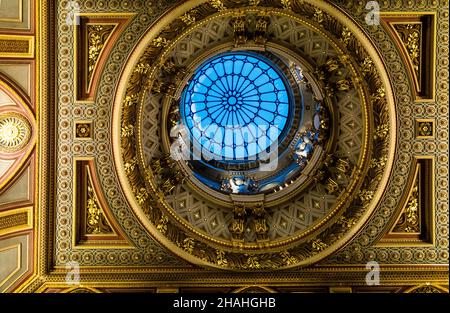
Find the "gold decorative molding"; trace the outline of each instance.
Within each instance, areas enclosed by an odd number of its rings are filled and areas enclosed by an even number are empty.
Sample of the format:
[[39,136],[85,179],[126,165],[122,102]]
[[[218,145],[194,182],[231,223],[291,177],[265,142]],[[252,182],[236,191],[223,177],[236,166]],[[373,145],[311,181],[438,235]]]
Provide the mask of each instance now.
[[232,291],[232,293],[276,293],[277,291],[271,288],[265,286],[253,285],[249,285],[251,286],[246,286],[238,288]]
[[106,207],[103,197],[98,189],[98,185],[92,158],[79,158],[75,160],[74,169],[75,176],[73,181],[75,186],[74,190],[75,208],[76,213],[73,225],[74,234],[73,238],[74,242],[74,246],[82,248],[93,246],[99,247],[120,246],[127,246],[127,242],[121,232],[112,220],[113,217]]
[[27,224],[28,220],[28,216],[27,212],[24,212],[13,215],[6,216],[4,217],[0,217],[0,230],[2,230],[13,227],[18,225]]
[[[159,185],[163,193],[170,193],[175,187],[177,185],[183,182],[185,178],[183,173],[178,167],[175,161],[171,157],[169,154],[160,159],[155,159],[151,161],[150,167],[154,172],[154,173],[160,177],[160,183]],[[124,134],[124,129],[122,129],[122,137]],[[144,201],[147,199],[143,199]]]
[[233,27],[235,36],[235,45],[238,46],[245,44],[247,42],[246,29],[246,18],[244,14],[236,14],[232,20]]
[[[283,274],[240,275],[238,280],[235,275],[228,275],[222,272],[213,272],[203,269],[189,269],[184,275],[180,275],[180,269],[160,269],[156,270],[145,266],[134,268],[129,270],[92,267],[86,267],[86,273],[83,277],[83,287],[91,286],[99,289],[108,288],[125,288],[138,291],[143,288],[178,288],[182,291],[186,290],[188,285],[190,290],[210,290],[215,287],[219,287],[234,290],[236,292],[241,289],[246,289],[252,286],[265,288],[273,290],[298,291],[307,291],[319,287],[322,292],[329,292],[329,287],[351,287],[354,292],[358,289],[364,288],[365,292],[376,291],[380,287],[386,288],[393,287],[400,289],[413,286],[422,286],[429,282],[434,286],[443,286],[448,284],[448,269],[443,266],[423,266],[405,265],[381,267],[382,279],[382,286],[367,286],[365,279],[367,272],[364,265],[358,266],[347,266],[308,268],[298,271],[293,271]],[[51,274],[54,281],[41,283],[35,291],[40,292],[53,288],[67,288],[64,279],[67,273],[65,266],[57,269]],[[115,281],[104,281],[105,274],[114,275]],[[272,280],[276,280],[276,284],[271,285]]]
[[179,288],[169,288],[161,287],[156,289],[156,293],[179,293]]
[[9,210],[4,212],[0,212],[0,236],[11,233],[25,230],[33,228],[33,218],[32,220],[33,208],[31,207],[24,208]]
[[217,10],[220,11],[222,11],[226,9],[222,0],[209,0],[211,6]]
[[119,37],[135,13],[82,13],[77,15],[81,23],[75,27],[74,36],[75,43],[74,47],[75,77],[75,100],[78,102],[92,103],[96,91],[97,85],[107,57]]
[[381,246],[392,246],[402,245],[406,246],[415,245],[423,245],[428,246],[434,243],[435,234],[434,223],[434,199],[433,195],[434,189],[434,159],[429,157],[422,157],[418,156],[413,162],[413,169],[411,173],[404,197],[403,204],[400,206],[401,210],[395,215],[395,221],[390,228],[389,232],[384,236],[378,245]]
[[101,291],[95,288],[85,286],[80,284],[81,285],[74,286],[64,290],[62,293],[101,293]]
[[161,36],[154,39],[153,38],[152,44],[156,47],[166,47],[171,43],[170,40],[169,40]]
[[287,10],[290,10],[291,8],[291,0],[281,0],[282,7]]
[[29,42],[27,41],[15,39],[11,39],[7,40],[1,40],[0,43],[0,50],[1,52],[14,53],[19,53],[17,54],[23,53],[27,53],[29,50]]
[[195,23],[196,22],[196,18],[194,14],[195,13],[194,9],[193,11],[185,13],[184,15],[180,16],[181,21],[185,23],[188,26]]
[[411,62],[416,83],[418,86],[421,79],[421,56],[423,47],[422,46],[422,23],[418,22],[414,23],[401,24],[393,23],[393,26],[404,46]]
[[34,36],[9,35],[0,35],[0,57],[7,58],[33,58],[35,49],[34,48]]
[[406,205],[399,219],[391,232],[398,233],[420,233],[421,227],[421,219],[419,209],[419,187],[418,172],[416,175],[415,182],[411,191]]
[[254,38],[255,44],[264,45],[267,41],[267,28],[270,22],[268,16],[264,13],[266,12],[262,12],[261,14],[256,17],[256,21]]
[[104,210],[99,202],[98,197],[94,189],[93,180],[89,165],[83,161],[78,161],[82,164],[78,165],[82,168],[76,169],[82,172],[82,178],[75,183],[80,184],[80,192],[83,193],[79,201],[81,218],[79,222],[82,234],[86,236],[93,235],[102,235],[106,234],[108,235],[113,233],[111,226],[105,215]]
[[352,288],[350,287],[330,287],[329,290],[330,293],[352,293]]
[[113,232],[109,223],[106,218],[102,208],[101,208],[93,187],[90,174],[88,174],[89,178],[87,188],[88,196],[87,194],[86,213],[86,234],[110,234]]
[[249,4],[253,6],[258,6],[260,4],[261,0],[249,0]]
[[415,101],[434,101],[435,97],[435,84],[436,36],[437,18],[435,12],[381,12],[381,18],[383,24],[393,38],[398,47],[405,62],[414,88]]
[[439,285],[427,283],[427,284],[416,286],[408,289],[403,292],[407,293],[449,293],[449,290]]
[[87,67],[88,69],[86,73],[87,77],[86,79],[87,83],[87,91],[90,90],[91,85],[92,81],[92,77],[104,47],[107,42],[116,28],[118,24],[95,24],[87,23],[86,26],[87,39],[88,61]]

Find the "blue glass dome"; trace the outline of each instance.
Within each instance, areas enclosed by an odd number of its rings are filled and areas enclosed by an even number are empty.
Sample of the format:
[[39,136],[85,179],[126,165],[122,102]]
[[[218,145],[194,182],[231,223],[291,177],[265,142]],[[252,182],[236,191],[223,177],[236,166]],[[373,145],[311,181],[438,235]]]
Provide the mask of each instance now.
[[181,116],[184,124],[189,129],[191,140],[202,152],[202,157],[222,161],[237,161],[256,160],[261,153],[267,151],[280,136],[288,125],[290,114],[290,102],[284,76],[271,61],[256,53],[234,52],[216,56],[208,60],[199,67],[183,92],[180,105]]

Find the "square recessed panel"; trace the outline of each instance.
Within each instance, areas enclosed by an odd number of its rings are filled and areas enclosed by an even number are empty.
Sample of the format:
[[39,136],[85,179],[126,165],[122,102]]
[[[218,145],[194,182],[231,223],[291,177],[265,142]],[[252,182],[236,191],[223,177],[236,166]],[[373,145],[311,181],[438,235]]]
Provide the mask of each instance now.
[[80,121],[75,123],[75,137],[78,139],[92,139],[93,137],[93,130],[92,123],[90,122],[84,122]]
[[26,29],[30,29],[31,5],[30,0],[0,0],[0,29],[19,29],[21,30]]
[[22,22],[23,18],[22,5],[22,0],[4,0],[0,1],[0,21],[11,22]]
[[434,119],[416,119],[415,126],[416,138],[434,138],[435,136],[435,123]]

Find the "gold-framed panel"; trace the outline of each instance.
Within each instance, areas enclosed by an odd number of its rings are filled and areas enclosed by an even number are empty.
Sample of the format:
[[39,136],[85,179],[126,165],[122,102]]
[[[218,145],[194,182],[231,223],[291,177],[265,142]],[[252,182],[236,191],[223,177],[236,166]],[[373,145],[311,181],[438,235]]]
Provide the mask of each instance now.
[[[33,207],[23,207],[25,208],[14,209],[6,211],[0,212],[0,236],[6,235],[12,233],[19,232],[24,230],[28,230],[33,228]],[[1,225],[1,220],[10,219],[9,223],[5,223],[5,225]]]
[[34,48],[35,40],[35,36],[15,35],[8,35],[0,34],[0,57],[5,58],[13,58],[17,59],[24,58],[34,58],[35,46]]

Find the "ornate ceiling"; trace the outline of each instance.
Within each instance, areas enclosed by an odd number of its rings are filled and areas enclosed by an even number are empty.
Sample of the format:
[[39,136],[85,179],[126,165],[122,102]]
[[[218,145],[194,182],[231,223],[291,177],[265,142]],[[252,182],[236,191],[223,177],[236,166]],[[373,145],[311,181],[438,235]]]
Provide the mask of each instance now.
[[[127,290],[153,292],[217,291],[222,292],[448,292],[448,1],[379,1],[379,12],[362,1],[259,0],[165,1],[65,1],[1,0],[0,5],[0,292],[110,292]],[[257,109],[240,109],[261,119],[274,117],[266,123],[282,125],[274,159],[271,141],[267,160],[262,157],[240,163],[179,157],[195,131],[202,131],[203,124],[195,124],[201,111],[188,99],[202,99],[206,107],[218,93],[224,92],[224,110],[236,113],[235,103],[258,101]],[[255,79],[240,73],[240,79],[259,91],[259,98],[246,99],[244,84],[198,87],[213,76],[226,76],[229,69],[209,71],[217,61],[258,60],[260,70],[270,65],[281,82],[276,98],[267,98]],[[374,265],[380,266],[379,283],[366,280]],[[288,98],[285,110],[270,111]]]

